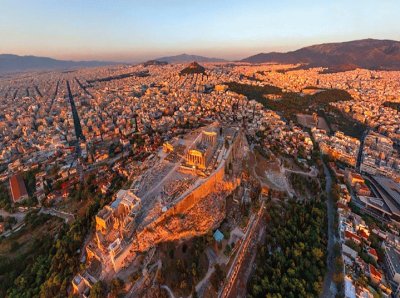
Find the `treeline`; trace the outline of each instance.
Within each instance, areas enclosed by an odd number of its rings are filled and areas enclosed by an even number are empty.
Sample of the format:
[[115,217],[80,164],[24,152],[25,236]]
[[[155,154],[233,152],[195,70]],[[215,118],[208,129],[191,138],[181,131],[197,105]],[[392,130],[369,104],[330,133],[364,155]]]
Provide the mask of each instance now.
[[306,198],[310,197],[315,198],[319,196],[321,188],[317,180],[317,179],[307,176],[296,173],[290,173],[288,177],[291,184],[296,193],[300,195],[301,198]]
[[326,109],[326,113],[323,112],[324,119],[325,118],[330,126],[336,126],[337,130],[342,131],[346,135],[359,139],[361,139],[363,133],[367,127],[366,125],[354,119],[349,115],[347,115],[343,112],[332,106],[328,106]]
[[229,82],[225,84],[228,85],[229,89],[230,90],[239,94],[245,95],[250,101],[251,99],[258,100],[265,99],[264,95],[272,94],[276,94],[278,95],[282,94],[282,89],[271,85],[260,86],[256,85],[241,84],[236,82]]
[[3,209],[9,212],[12,212],[12,205],[11,200],[7,186],[4,184],[0,184],[0,209]]
[[[53,236],[49,233],[38,239],[34,239],[31,245],[21,253],[17,253],[16,257],[4,256],[0,256],[0,297],[6,297],[8,292],[8,296],[13,297],[33,297],[39,295],[38,285],[45,280],[48,270],[49,260],[48,256],[53,244]],[[22,230],[33,230],[38,226],[50,224],[49,221],[55,219],[51,216],[46,214],[39,214],[36,212],[27,213],[25,220],[26,225]],[[23,243],[19,243],[11,238],[15,238],[13,234],[8,241],[11,241],[11,253],[15,254]],[[23,288],[23,292],[18,290]],[[24,233],[22,231],[17,233]],[[7,241],[5,239],[1,241]]]
[[317,112],[317,111],[321,109],[325,109],[332,102],[351,100],[351,95],[347,92],[343,90],[335,89],[329,89],[310,95],[301,96],[300,94],[291,92],[292,93],[284,93],[282,100],[276,101],[264,99],[264,106],[268,108],[282,113],[283,116],[287,119],[296,120],[296,114],[303,113],[309,113],[313,111]]
[[36,189],[36,173],[39,171],[35,170],[29,170],[31,171],[24,172],[22,176],[25,183],[26,187],[28,193],[31,198],[33,197]]
[[397,110],[399,113],[400,111],[400,102],[393,102],[387,101],[382,104],[386,107],[387,107]]
[[[31,262],[24,265],[21,272],[11,275],[11,277],[14,282],[4,287],[7,291],[7,296],[12,297],[68,297],[67,291],[73,276],[79,271],[80,261],[80,253],[85,237],[94,225],[94,215],[106,204],[111,200],[112,196],[103,196],[97,192],[96,187],[86,184],[83,189],[88,190],[80,192],[80,200],[91,200],[92,202],[83,216],[79,217],[70,225],[64,224],[56,237],[55,242],[50,236],[43,240],[38,238],[37,242],[42,246],[35,250],[34,258]],[[124,178],[117,176],[113,181],[113,190],[119,189],[125,181]],[[18,266],[17,262],[25,256],[20,256],[13,260],[8,260],[7,268]]]
[[84,241],[85,237],[89,231],[93,217],[97,212],[101,205],[100,200],[96,199],[86,212],[85,216],[76,220],[71,226],[65,226],[60,233],[59,238],[55,243],[50,254],[50,258],[51,260],[48,273],[47,273],[45,282],[40,285],[40,295],[43,297],[63,297],[67,296],[67,290],[70,285],[71,280],[73,276],[79,269],[79,264],[80,250]]
[[[310,95],[306,95],[302,96],[298,93],[292,92],[284,92],[279,88],[271,85],[261,86],[242,84],[234,82],[226,83],[231,91],[244,95],[250,100],[253,99],[264,105],[264,107],[281,113],[285,118],[295,120],[296,114],[309,112],[310,109],[316,111],[327,106],[330,102],[345,101],[352,99],[351,95],[346,91],[338,89],[329,89]],[[269,94],[281,95],[283,97],[278,100],[271,100],[264,97]]]
[[[17,270],[10,270],[14,272],[8,275],[7,280],[13,283],[8,282],[5,288],[8,288],[7,295],[10,297],[66,297],[71,278],[77,271],[79,267],[79,249],[81,248],[84,238],[90,227],[91,219],[100,204],[97,200],[89,209],[84,217],[76,220],[71,226],[64,224],[57,236],[56,242],[51,236],[47,236],[43,239],[36,239],[29,255],[21,255],[13,260],[9,260],[7,267],[12,268],[17,265]],[[21,261],[22,266],[19,265]]]
[[248,297],[316,297],[320,294],[326,269],[326,254],[327,238],[326,207],[324,201],[314,200],[308,201],[301,204],[297,203],[292,199],[287,202],[275,203],[269,208],[269,217],[266,226],[266,236],[265,243],[258,248],[256,263],[256,268],[248,284]]
[[[333,255],[334,259],[332,264],[334,269],[332,279],[336,285],[337,293],[336,297],[344,297],[344,264],[342,256],[341,245],[340,241],[334,244]],[[341,191],[339,186],[338,181],[335,175],[330,167],[327,167],[331,175],[332,179],[330,194],[333,201],[334,210],[334,217],[333,226],[335,235],[339,240],[339,214],[337,208],[337,203],[339,202],[340,198]],[[325,162],[330,161],[330,157],[324,155]]]

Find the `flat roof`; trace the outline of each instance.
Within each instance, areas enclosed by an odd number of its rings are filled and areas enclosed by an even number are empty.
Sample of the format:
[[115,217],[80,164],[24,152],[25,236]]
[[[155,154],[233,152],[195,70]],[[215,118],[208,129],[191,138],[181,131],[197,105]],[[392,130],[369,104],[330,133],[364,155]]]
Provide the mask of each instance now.
[[386,192],[388,192],[391,197],[399,204],[400,204],[400,184],[389,178],[381,176],[376,176],[372,177],[383,187]]
[[364,196],[359,196],[359,199],[367,205],[373,208],[385,213],[389,215],[393,214],[392,213],[390,209],[386,203],[385,200],[379,198]]
[[352,280],[347,276],[346,275],[345,282],[345,296],[349,298],[356,298],[356,293],[355,286],[353,284]]
[[224,236],[222,232],[218,229],[217,229],[214,234],[213,236],[216,241],[221,242],[224,238]]
[[111,214],[111,210],[106,206],[104,206],[97,214],[96,216],[99,218],[103,219],[104,220],[110,216]]
[[123,198],[118,198],[114,200],[111,204],[112,205],[110,205],[112,209],[116,209],[120,203],[122,199]]
[[82,277],[80,274],[77,274],[73,279],[74,284],[79,285],[81,282],[83,278]]
[[398,252],[392,247],[388,245],[384,247],[386,247],[386,252],[393,266],[396,273],[400,274],[400,256]]
[[390,193],[385,189],[381,182],[385,180],[381,180],[381,178],[388,179],[383,177],[377,176],[373,176],[371,180],[367,178],[368,181],[370,181],[384,201],[389,208],[391,212],[397,216],[400,216],[400,197],[398,202],[396,199],[392,197]]

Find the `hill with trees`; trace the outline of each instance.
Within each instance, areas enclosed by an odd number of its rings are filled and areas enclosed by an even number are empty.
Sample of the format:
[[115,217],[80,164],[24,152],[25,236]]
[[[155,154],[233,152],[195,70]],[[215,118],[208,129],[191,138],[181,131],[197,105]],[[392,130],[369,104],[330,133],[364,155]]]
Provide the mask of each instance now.
[[193,61],[197,61],[201,63],[208,62],[222,62],[226,61],[226,60],[219,58],[208,57],[196,55],[182,54],[179,55],[162,57],[154,60],[160,61],[164,61],[170,63],[187,63]]
[[143,63],[144,68],[145,67],[154,65],[157,66],[161,66],[168,65],[168,62],[164,61],[152,60],[150,60]]
[[[233,82],[226,83],[231,91],[244,95],[250,100],[255,100],[262,104],[267,108],[280,113],[287,119],[295,120],[296,114],[309,112],[311,110],[317,111],[317,110],[325,108],[330,102],[351,100],[352,98],[350,94],[346,91],[337,89],[327,89],[311,95],[305,95],[303,96],[297,93],[291,92],[284,92],[278,87],[268,85],[264,86],[250,85]],[[270,94],[281,95],[281,99],[268,99],[266,96]]]
[[269,214],[266,225],[266,236],[264,244],[258,248],[255,270],[252,275],[248,287],[248,297],[286,297],[290,298],[301,297],[318,297],[322,289],[323,280],[326,270],[326,247],[327,243],[326,228],[326,209],[324,201],[313,200],[303,203],[299,203],[292,200],[286,202],[275,202],[269,208]]
[[198,73],[199,74],[205,74],[205,68],[196,62],[192,62],[185,68],[181,70],[180,75],[194,74]]
[[387,107],[397,110],[399,113],[400,111],[400,102],[393,102],[387,101],[382,104],[386,107]]

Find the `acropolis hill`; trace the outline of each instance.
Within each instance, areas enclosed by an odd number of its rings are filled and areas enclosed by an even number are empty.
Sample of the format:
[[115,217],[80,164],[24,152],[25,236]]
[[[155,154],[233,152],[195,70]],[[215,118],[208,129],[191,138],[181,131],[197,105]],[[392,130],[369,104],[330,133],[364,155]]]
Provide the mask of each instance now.
[[[131,189],[118,191],[114,201],[100,210],[96,217],[96,231],[86,248],[88,258],[87,262],[97,259],[102,265],[102,271],[101,278],[107,278],[111,272],[115,274],[127,267],[134,261],[137,254],[147,251],[161,242],[173,241],[204,234],[216,227],[225,217],[225,197],[240,184],[242,161],[246,155],[247,142],[242,131],[239,127],[220,127],[217,122],[206,127],[199,129],[186,138],[177,140],[156,156],[158,166],[150,169],[134,182]],[[175,152],[175,148],[180,148],[179,152]],[[79,291],[79,284],[75,289]],[[177,161],[168,161],[172,159]]]

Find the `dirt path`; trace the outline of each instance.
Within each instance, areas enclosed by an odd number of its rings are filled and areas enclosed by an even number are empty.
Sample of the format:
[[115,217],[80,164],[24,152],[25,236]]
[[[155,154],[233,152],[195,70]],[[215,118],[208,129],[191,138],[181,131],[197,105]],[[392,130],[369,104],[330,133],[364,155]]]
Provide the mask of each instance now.
[[161,285],[161,288],[165,289],[168,293],[171,298],[175,298],[175,296],[171,289],[166,285]]

